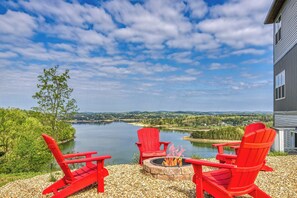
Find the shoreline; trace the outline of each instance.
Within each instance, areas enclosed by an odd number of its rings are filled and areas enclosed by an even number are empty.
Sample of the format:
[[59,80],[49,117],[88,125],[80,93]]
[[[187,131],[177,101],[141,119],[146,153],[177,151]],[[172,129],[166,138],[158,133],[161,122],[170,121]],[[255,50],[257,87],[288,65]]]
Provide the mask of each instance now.
[[237,142],[240,140],[231,140],[215,139],[204,139],[192,138],[188,136],[184,136],[183,139],[184,140],[193,142],[206,143],[220,143],[233,142]]
[[186,128],[170,127],[162,125],[152,125],[144,124],[137,122],[126,122],[135,126],[148,127],[158,128],[162,130],[175,131],[185,132],[189,133],[199,131],[209,131],[210,129],[203,128],[201,129],[190,129]]

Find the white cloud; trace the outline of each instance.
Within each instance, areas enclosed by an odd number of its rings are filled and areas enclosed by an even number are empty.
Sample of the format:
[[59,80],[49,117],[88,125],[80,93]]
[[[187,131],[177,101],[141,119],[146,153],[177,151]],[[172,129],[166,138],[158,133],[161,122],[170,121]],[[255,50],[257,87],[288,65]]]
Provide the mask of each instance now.
[[248,49],[236,50],[231,52],[230,54],[233,55],[243,55],[247,54],[254,55],[261,55],[265,53],[265,50],[258,49],[252,48],[246,48]]
[[254,58],[244,61],[242,61],[242,64],[257,64],[261,63],[268,64],[272,65],[273,64],[272,59],[273,61],[272,57],[268,57],[270,58],[266,58],[254,59]]
[[235,68],[236,66],[232,64],[225,64],[217,63],[213,63],[209,66],[209,70],[215,70],[230,69]]
[[12,36],[17,37],[30,37],[34,35],[34,31],[37,27],[36,20],[35,22],[34,18],[27,14],[22,12],[18,12],[9,10],[5,13],[6,14],[0,15],[0,37],[2,41],[6,41],[4,35]]
[[185,70],[185,71],[187,74],[196,76],[202,74],[202,72],[192,68],[190,69]]
[[134,4],[134,5],[127,1],[113,1],[107,2],[104,6],[114,17],[116,21],[124,26],[114,31],[111,35],[117,39],[120,39],[126,42],[139,42],[144,43],[147,48],[156,48],[161,49],[163,42],[171,38],[175,38],[183,34],[191,31],[192,27],[191,23],[189,22],[187,18],[183,16],[182,12],[184,8],[184,4],[178,1],[171,1],[165,0],[163,1],[146,1],[143,5],[138,3]]
[[205,16],[207,14],[208,10],[207,4],[202,0],[189,0],[186,2],[190,5],[189,6],[191,13],[191,17],[194,18],[201,18]]
[[166,43],[167,45],[168,46],[172,48],[191,49],[195,49],[199,51],[210,50],[219,48],[220,45],[215,40],[210,34],[202,33],[192,33],[194,34],[184,35],[183,35],[175,39],[170,40]]
[[239,75],[243,78],[250,79],[254,79],[259,77],[259,75],[252,74],[252,73],[251,73],[246,72],[242,73]]
[[189,75],[171,75],[173,76],[160,77],[156,77],[152,79],[153,78],[149,79],[153,81],[168,82],[174,82],[178,83],[179,82],[191,82],[197,80],[197,77],[196,77]]
[[230,1],[221,5],[217,5],[210,8],[210,11],[212,18],[204,20],[197,25],[197,28],[202,31],[213,34],[218,42],[226,44],[234,48],[242,48],[246,47],[250,45],[257,46],[266,46],[272,44],[272,32],[270,26],[264,26],[263,24],[267,11],[270,6],[271,2],[270,0],[256,1],[258,0],[233,0],[235,1]]
[[264,86],[271,85],[272,81],[268,80],[264,80],[260,81],[254,81],[246,83],[247,82],[238,82],[230,87],[233,89],[234,90],[242,90],[255,88],[259,88]]
[[56,0],[46,1],[32,0],[30,1],[20,1],[19,4],[26,9],[35,13],[43,17],[47,17],[54,21],[57,24],[65,24],[71,26],[76,26],[85,29],[87,29],[89,25],[92,25],[94,30],[99,31],[111,31],[116,27],[112,20],[111,16],[106,13],[104,9],[85,4],[82,5],[75,2],[70,3],[65,1]]
[[17,57],[18,55],[17,54],[13,52],[8,51],[6,52],[0,52],[0,58],[8,58]]
[[192,57],[192,53],[189,51],[184,51],[182,52],[178,52],[172,53],[167,56],[168,59],[172,60],[172,59],[180,63],[190,64],[193,65],[193,64],[198,65],[199,63],[199,61]]
[[212,33],[220,43],[224,43],[232,47],[237,48],[242,48],[250,45],[257,46],[263,46],[271,44],[272,40],[271,27],[265,26],[265,28],[262,24],[256,23],[250,18],[245,17],[241,18],[223,17],[212,19],[207,19],[198,24],[197,28],[204,32]]
[[[228,0],[230,1],[221,5],[216,5],[211,8],[211,14],[215,17],[222,17],[226,16],[239,17],[249,16],[254,17],[258,15],[263,15],[263,17],[265,17],[264,15],[267,14],[267,10],[268,11],[271,4],[271,0],[260,0],[262,1],[256,0]],[[260,19],[262,23],[264,22],[264,18]]]

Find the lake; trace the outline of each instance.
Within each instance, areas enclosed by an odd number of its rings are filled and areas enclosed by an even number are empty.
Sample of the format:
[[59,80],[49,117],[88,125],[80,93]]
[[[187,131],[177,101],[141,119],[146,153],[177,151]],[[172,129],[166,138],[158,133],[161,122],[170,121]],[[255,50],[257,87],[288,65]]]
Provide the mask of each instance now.
[[[97,151],[99,155],[110,155],[113,157],[105,162],[108,164],[118,164],[131,163],[134,155],[139,153],[137,146],[134,143],[138,141],[137,134],[137,130],[141,128],[141,127],[122,122],[115,122],[108,124],[73,124],[73,126],[76,130],[76,136],[75,140],[68,142],[64,144],[62,149],[63,153],[81,152],[88,151]],[[199,143],[187,141],[182,139],[185,136],[189,136],[189,133],[185,132],[181,132],[171,131],[170,132],[160,130],[160,141],[168,141],[172,143],[176,146],[181,146],[185,149],[184,156],[186,157],[190,157],[193,155],[197,155],[203,158],[215,157],[217,150],[211,147],[211,144]]]

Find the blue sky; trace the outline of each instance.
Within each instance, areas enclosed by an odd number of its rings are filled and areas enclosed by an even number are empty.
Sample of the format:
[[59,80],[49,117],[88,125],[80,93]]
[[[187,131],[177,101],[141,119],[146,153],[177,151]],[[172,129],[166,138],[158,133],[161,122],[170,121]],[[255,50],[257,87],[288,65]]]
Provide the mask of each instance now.
[[86,1],[32,0],[30,1],[0,1],[0,107],[14,107],[29,109],[37,104],[32,95],[36,92],[37,77],[43,69],[59,65],[61,70],[70,69],[71,78],[69,85],[74,89],[73,96],[77,101],[80,111],[108,112],[141,111],[177,110],[194,111],[272,111],[273,78],[272,49],[272,26],[263,24],[272,0],[229,0],[209,1],[197,0],[127,1],[123,0],[103,1],[90,0]]

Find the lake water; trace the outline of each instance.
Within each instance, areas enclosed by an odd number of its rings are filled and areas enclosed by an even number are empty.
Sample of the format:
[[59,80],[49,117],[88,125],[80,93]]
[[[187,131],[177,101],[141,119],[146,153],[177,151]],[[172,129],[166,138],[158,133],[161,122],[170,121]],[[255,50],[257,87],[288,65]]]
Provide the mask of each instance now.
[[[121,122],[114,122],[114,123],[102,125],[98,124],[73,124],[73,126],[76,130],[76,136],[75,140],[64,144],[62,149],[63,153],[81,152],[88,151],[97,151],[99,155],[110,155],[113,157],[105,162],[111,164],[116,164],[131,163],[134,155],[139,153],[137,146],[134,143],[138,141],[137,134],[137,130],[141,128],[140,126],[136,126],[129,124]],[[193,155],[197,155],[203,158],[215,157],[217,153],[216,149],[212,148],[210,144],[196,143],[184,140],[182,138],[189,135],[189,133],[185,133],[170,131],[172,132],[164,131],[160,131],[160,140],[172,142],[176,146],[181,146],[185,149],[184,156],[186,157],[190,157]]]

